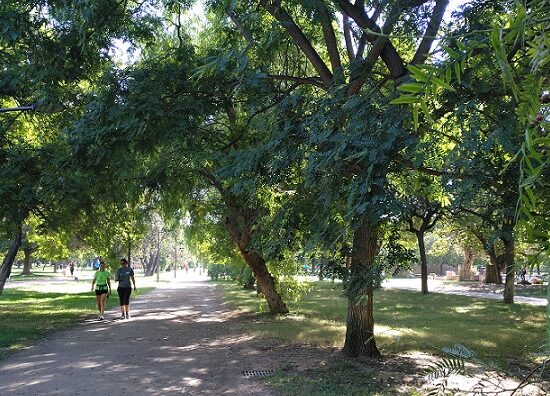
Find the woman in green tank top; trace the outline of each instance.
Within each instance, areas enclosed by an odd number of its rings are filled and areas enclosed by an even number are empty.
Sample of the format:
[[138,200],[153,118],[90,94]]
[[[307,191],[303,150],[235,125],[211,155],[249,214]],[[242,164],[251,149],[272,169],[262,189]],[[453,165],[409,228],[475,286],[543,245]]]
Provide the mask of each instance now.
[[95,274],[92,283],[92,292],[95,291],[97,303],[98,311],[99,309],[99,320],[104,320],[104,312],[106,303],[107,293],[111,296],[110,272],[106,268],[105,262],[101,261],[99,270]]

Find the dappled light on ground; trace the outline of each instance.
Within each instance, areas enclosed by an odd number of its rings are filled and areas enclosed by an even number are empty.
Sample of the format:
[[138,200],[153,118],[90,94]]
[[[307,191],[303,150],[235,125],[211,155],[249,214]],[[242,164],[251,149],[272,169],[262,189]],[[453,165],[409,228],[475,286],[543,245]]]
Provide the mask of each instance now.
[[[0,394],[20,395],[81,394],[85,393],[126,395],[191,394],[211,395],[226,394],[262,394],[262,387],[249,380],[243,379],[241,373],[245,366],[244,356],[254,356],[254,349],[249,344],[255,340],[235,332],[226,324],[235,315],[228,309],[220,309],[219,297],[213,285],[195,280],[190,282],[165,283],[154,292],[131,301],[131,320],[119,320],[118,306],[111,304],[103,322],[91,317],[85,320],[75,329],[59,333],[50,339],[4,361],[0,366]],[[23,370],[28,380],[23,380],[20,375]]]

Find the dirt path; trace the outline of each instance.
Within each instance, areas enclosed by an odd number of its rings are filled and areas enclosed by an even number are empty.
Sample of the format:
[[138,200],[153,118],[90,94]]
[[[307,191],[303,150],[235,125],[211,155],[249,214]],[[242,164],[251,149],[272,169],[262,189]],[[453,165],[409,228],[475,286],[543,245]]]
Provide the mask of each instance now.
[[216,287],[200,281],[188,281],[165,285],[131,302],[133,317],[129,320],[117,320],[118,312],[112,300],[105,321],[90,319],[70,330],[57,333],[34,346],[0,362],[0,395],[172,395],[273,395],[258,379],[243,377],[244,370],[267,370],[276,368],[277,362],[276,352],[253,339],[239,333],[240,319],[221,303],[220,292]]
[[[193,280],[158,283],[157,289],[132,301],[132,320],[117,320],[116,298],[111,299],[106,322],[91,318],[70,330],[56,333],[32,347],[0,362],[0,395],[148,395],[196,395],[269,396],[277,394],[256,378],[247,378],[242,372],[283,369],[293,373],[304,372],[326,364],[328,368],[342,359],[336,348],[317,348],[299,345],[281,345],[276,342],[259,341],[246,334],[252,322],[259,319],[255,316],[238,314],[221,302],[221,290],[203,280]],[[423,383],[417,367],[433,363],[434,357],[404,356],[387,356],[380,368],[386,377],[398,382],[397,386],[414,387]],[[95,304],[91,296],[90,304]]]
[[[498,300],[502,300],[503,296],[503,291],[504,285],[486,285],[481,283],[475,284],[463,284],[458,282],[454,283],[446,282],[439,280],[428,279],[428,289],[430,292],[446,294],[453,294],[472,297],[493,299]],[[421,286],[420,279],[389,278],[383,281],[382,285],[384,288],[420,291]],[[516,303],[540,306],[546,306],[548,302],[547,298],[537,297],[529,297],[514,295],[514,302]]]

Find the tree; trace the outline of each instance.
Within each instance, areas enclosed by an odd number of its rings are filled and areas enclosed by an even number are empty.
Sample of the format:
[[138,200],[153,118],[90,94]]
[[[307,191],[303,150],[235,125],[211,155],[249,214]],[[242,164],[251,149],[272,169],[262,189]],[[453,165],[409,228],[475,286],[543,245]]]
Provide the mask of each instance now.
[[[51,161],[59,151],[59,123],[66,112],[75,111],[82,89],[96,75],[108,58],[106,54],[114,38],[142,37],[147,35],[147,27],[153,21],[148,17],[142,18],[141,8],[145,2],[121,2],[113,1],[69,3],[50,1],[33,2],[6,0],[0,7],[0,19],[2,23],[0,39],[0,66],[3,73],[0,85],[0,104],[32,104],[40,111],[21,122],[21,114],[3,116],[0,127],[0,146],[2,189],[2,205],[0,212],[2,220],[11,223],[12,233],[11,244],[0,271],[0,295],[21,242],[22,224],[31,212],[42,217],[56,205],[48,201],[41,191],[46,187],[43,180],[56,171]],[[18,137],[14,130],[26,131]]]
[[[546,53],[548,30],[547,21],[539,16],[549,11],[547,2],[486,2],[480,1],[464,7],[462,24],[457,24],[458,29],[443,41],[442,50],[444,61],[435,62],[429,67],[413,72],[415,82],[400,99],[422,110],[428,120],[434,121],[427,103],[435,104],[435,114],[444,114],[450,110],[446,105],[438,106],[434,101],[440,102],[437,86],[453,91],[451,85],[456,88],[455,108],[460,110],[460,125],[466,127],[468,140],[459,146],[464,150],[473,149],[467,159],[477,161],[476,171],[482,170],[485,176],[478,180],[480,189],[493,192],[495,202],[500,200],[500,218],[491,239],[500,239],[504,245],[502,257],[506,277],[504,299],[508,303],[513,302],[514,288],[514,232],[518,219],[525,215],[528,220],[536,199],[532,188],[544,170],[546,161],[541,153],[544,148],[544,140],[537,139],[546,121],[541,105],[541,86],[548,58]],[[463,179],[468,173],[475,178],[475,172],[460,172]],[[520,213],[516,212],[516,204],[519,200]],[[502,168],[502,173],[493,171]],[[521,144],[525,135],[527,140]],[[519,184],[521,188],[513,188]]]
[[406,220],[409,226],[408,231],[412,233],[416,236],[420,255],[421,267],[421,290],[423,294],[428,294],[428,267],[427,263],[425,241],[424,242],[425,234],[433,229],[442,215],[442,211],[441,206],[437,203],[431,202],[425,198],[421,198],[420,200],[416,200],[412,197],[410,197],[406,206],[407,213]]
[[[293,48],[286,54],[305,57],[308,62],[298,61],[300,68],[282,67],[265,68],[266,78],[276,81],[287,81],[284,88],[308,84],[299,93],[303,96],[309,89],[312,105],[305,114],[311,114],[309,120],[303,115],[289,120],[306,124],[305,143],[310,151],[306,172],[311,172],[308,179],[319,181],[321,172],[325,172],[336,180],[347,180],[336,173],[343,168],[343,159],[348,158],[350,162],[346,166],[354,169],[355,179],[344,188],[348,196],[347,220],[351,230],[353,243],[351,268],[354,277],[360,278],[372,272],[380,248],[381,228],[385,214],[381,204],[385,202],[386,176],[395,169],[397,155],[406,145],[407,139],[414,139],[412,129],[382,109],[388,109],[387,98],[391,97],[397,81],[407,75],[406,63],[421,64],[428,54],[448,1],[436,1],[433,7],[426,1],[391,2],[386,9],[377,2],[322,1],[302,2],[260,1],[261,10],[266,11],[271,22],[267,29],[253,23],[267,19],[265,15],[253,15],[251,3],[227,8],[220,2],[219,6],[226,12],[246,41],[250,57],[265,54],[268,47]],[[380,356],[373,334],[373,284],[366,284],[349,298],[347,331],[344,353],[350,356]],[[386,33],[412,31],[422,37],[415,51],[398,47],[387,37],[379,34],[380,30]],[[327,190],[316,189],[317,198],[327,198]],[[282,58],[294,62],[293,56],[285,56],[281,50]],[[296,102],[300,97],[298,93],[293,97]],[[293,126],[288,124],[289,134]],[[341,15],[343,24],[338,23]],[[383,20],[381,27],[376,23]]]

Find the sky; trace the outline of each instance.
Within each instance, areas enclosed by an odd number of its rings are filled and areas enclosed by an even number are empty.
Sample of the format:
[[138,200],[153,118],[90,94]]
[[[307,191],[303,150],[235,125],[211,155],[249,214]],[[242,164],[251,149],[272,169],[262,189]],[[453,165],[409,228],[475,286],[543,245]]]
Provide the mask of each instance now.
[[[129,53],[130,44],[121,40],[117,40],[112,49],[112,53],[115,57],[124,66],[132,63],[140,53],[136,51],[134,54]],[[203,0],[197,0],[195,4],[188,13],[185,19],[189,21],[198,18],[199,20],[206,21],[204,14],[204,4]],[[450,19],[452,12],[460,6],[467,3],[472,0],[450,0],[443,19],[447,20]]]
[[450,18],[452,11],[453,11],[458,7],[469,2],[471,0],[450,0],[445,14],[444,17],[446,19]]

